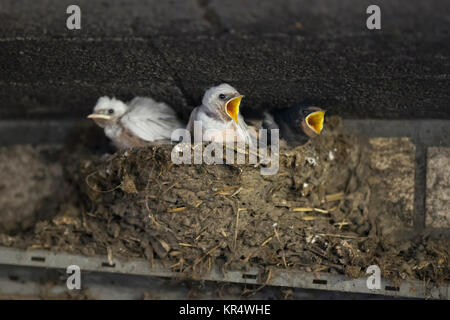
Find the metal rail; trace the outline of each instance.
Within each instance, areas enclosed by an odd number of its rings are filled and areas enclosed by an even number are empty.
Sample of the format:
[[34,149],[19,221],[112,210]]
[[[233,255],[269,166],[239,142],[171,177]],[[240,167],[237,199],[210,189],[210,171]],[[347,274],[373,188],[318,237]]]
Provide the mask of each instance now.
[[[353,293],[377,294],[396,297],[429,299],[450,299],[450,285],[437,287],[430,283],[426,284],[419,281],[403,281],[398,288],[382,278],[380,289],[367,289],[366,278],[350,279],[344,276],[325,273],[311,273],[298,271],[278,269],[274,270],[269,280],[261,279],[260,269],[252,268],[245,272],[237,271],[221,272],[218,267],[213,267],[210,273],[202,275],[198,280],[203,280],[261,285],[292,287],[307,289],[315,289]],[[76,265],[80,267],[81,271],[100,272],[175,278],[185,278],[185,275],[166,269],[160,261],[155,261],[152,267],[148,260],[136,259],[126,261],[114,258],[112,266],[108,261],[107,257],[89,257],[80,255],[38,250],[28,251],[3,247],[0,247],[0,264],[4,265],[46,268],[65,269],[70,265]]]

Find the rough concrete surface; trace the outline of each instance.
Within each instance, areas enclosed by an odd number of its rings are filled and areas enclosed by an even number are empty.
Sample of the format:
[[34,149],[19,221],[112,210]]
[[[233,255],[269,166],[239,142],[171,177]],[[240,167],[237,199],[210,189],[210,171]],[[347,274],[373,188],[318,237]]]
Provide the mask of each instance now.
[[71,1],[48,0],[44,1],[4,0],[0,7],[0,117],[11,119],[36,118],[76,118],[86,116],[100,95],[109,94],[127,100],[136,95],[149,95],[169,103],[185,118],[200,101],[205,88],[223,81],[229,82],[247,97],[243,102],[243,114],[258,115],[262,108],[282,108],[305,99],[326,107],[329,112],[349,118],[450,118],[447,103],[450,97],[449,31],[450,3],[445,0],[420,1],[414,0],[378,1],[382,14],[382,30],[370,31],[366,29],[366,9],[370,1],[347,0],[341,1],[328,0],[312,1],[308,0],[256,1],[245,0],[133,1],[76,1],[82,12],[82,29],[71,31],[65,27],[66,9]]
[[426,204],[426,225],[431,227],[440,228],[450,228],[450,148],[443,148],[433,147],[427,149],[427,181]]
[[[197,0],[185,0],[181,1],[173,0],[166,1],[154,0],[116,0],[110,1],[102,0],[98,1],[84,0],[42,0],[38,1],[18,0],[5,0],[0,6],[0,15],[2,23],[1,36],[6,37],[37,37],[48,36],[69,37],[88,36],[92,37],[99,36],[124,37],[124,36],[165,34],[194,33],[206,31],[210,27],[209,22],[203,19],[204,9],[199,5]],[[78,5],[82,13],[82,30],[69,32],[66,27],[66,20],[68,16],[65,11],[69,5]]]
[[388,216],[400,218],[404,225],[411,227],[414,221],[414,191],[415,183],[414,179],[415,169],[415,147],[409,138],[371,138],[369,141],[371,152],[370,167],[381,174],[375,178],[370,178],[368,183],[372,186],[372,191],[381,202],[394,204],[391,208],[392,212],[385,212]]
[[56,209],[60,200],[67,195],[68,188],[64,179],[61,165],[57,161],[57,157],[53,148],[40,147],[34,147],[27,145],[18,145],[7,148],[4,147],[0,148],[0,220],[1,218],[0,232],[4,232],[9,233],[19,231],[16,229],[26,229],[34,225],[35,221],[41,218],[50,217]]

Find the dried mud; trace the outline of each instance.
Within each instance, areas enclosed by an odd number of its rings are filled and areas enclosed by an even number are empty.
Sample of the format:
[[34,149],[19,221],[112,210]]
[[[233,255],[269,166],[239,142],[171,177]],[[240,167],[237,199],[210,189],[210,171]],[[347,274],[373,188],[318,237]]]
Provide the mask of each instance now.
[[255,266],[267,271],[272,268],[338,273],[353,277],[364,276],[367,267],[374,264],[380,266],[383,276],[395,282],[405,279],[430,280],[439,283],[450,278],[450,245],[448,239],[429,238],[414,232],[412,221],[414,185],[397,175],[399,170],[405,177],[414,176],[414,168],[402,162],[414,161],[414,146],[407,140],[367,140],[343,134],[339,118],[328,118],[324,134],[300,147],[292,149],[286,146],[280,147],[280,169],[276,175],[262,176],[258,165],[174,165],[170,159],[172,146],[157,145],[101,156],[90,153],[83,145],[72,146],[63,161],[66,178],[76,190],[75,200],[62,203],[55,218],[36,223],[35,227],[16,235],[0,235],[0,244],[22,248],[46,249],[91,255],[106,255],[110,258],[133,258],[162,259],[167,267],[195,278],[206,272],[216,263],[225,270],[243,270]]
[[64,180],[62,165],[59,162],[59,151],[52,147],[48,146],[43,146],[33,147],[29,145],[18,145],[9,147],[0,147],[0,233],[6,233],[13,234],[33,227],[38,220],[42,220],[49,219],[56,214],[59,207],[59,203],[67,201],[67,197],[70,187]]

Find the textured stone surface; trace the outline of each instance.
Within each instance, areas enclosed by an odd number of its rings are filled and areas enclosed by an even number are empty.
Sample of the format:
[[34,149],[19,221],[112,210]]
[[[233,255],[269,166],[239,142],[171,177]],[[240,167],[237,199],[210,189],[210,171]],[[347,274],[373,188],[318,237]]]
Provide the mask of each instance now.
[[426,205],[426,224],[428,227],[443,228],[450,228],[450,148],[443,148],[433,147],[427,149],[427,182]]
[[61,200],[68,196],[69,188],[63,178],[63,169],[57,160],[58,156],[54,149],[47,147],[34,147],[27,145],[16,145],[18,146],[4,147],[0,147],[0,233],[5,232],[13,232],[30,228],[37,219],[47,218],[54,214]]
[[200,101],[205,88],[223,81],[230,82],[246,95],[243,105],[244,115],[260,114],[262,108],[283,108],[302,100],[325,106],[330,113],[350,118],[449,118],[450,53],[450,2],[443,0],[420,1],[416,0],[378,1],[382,11],[382,30],[370,31],[366,29],[366,9],[371,1],[349,0],[297,0],[268,1],[234,0],[140,1],[136,0],[76,1],[82,11],[82,30],[69,31],[65,28],[66,7],[73,2],[66,0],[27,1],[23,0],[3,0],[0,7],[0,117],[12,119],[31,118],[82,118],[89,112],[99,95],[106,94],[128,99],[138,94],[151,96],[169,103],[185,118]]
[[370,157],[369,166],[379,174],[369,177],[369,181],[372,193],[392,212],[386,212],[387,216],[398,217],[406,226],[412,226],[414,221],[415,159],[415,146],[409,138],[372,138],[369,140],[370,152]]
[[279,32],[297,34],[300,30],[307,35],[312,34],[319,34],[323,37],[347,36],[366,32],[365,24],[367,16],[366,10],[369,5],[376,4],[381,8],[382,18],[382,28],[380,32],[388,34],[395,32],[410,32],[416,30],[439,32],[446,30],[444,25],[449,22],[449,17],[443,13],[450,13],[450,4],[444,1],[434,0],[426,2],[415,0],[406,1],[400,0],[393,1],[387,0],[374,1],[370,0],[346,1],[314,0],[284,0],[280,1],[266,0],[259,1],[251,0],[211,0],[209,6],[216,12],[224,26],[237,32],[243,31],[258,34]]
[[[188,32],[195,33],[206,31],[210,26],[209,22],[203,19],[204,9],[199,5],[197,0],[170,1],[150,0],[143,1],[139,0],[115,0],[111,1],[103,0],[98,1],[84,0],[43,0],[39,1],[19,0],[4,0],[0,5],[0,35],[4,37],[36,37],[49,36],[72,37],[93,37],[105,36],[120,37],[138,35],[143,36],[159,34],[176,34]],[[66,20],[69,15],[66,12],[67,6],[77,4],[81,8],[82,29],[75,31],[69,31],[66,27]]]

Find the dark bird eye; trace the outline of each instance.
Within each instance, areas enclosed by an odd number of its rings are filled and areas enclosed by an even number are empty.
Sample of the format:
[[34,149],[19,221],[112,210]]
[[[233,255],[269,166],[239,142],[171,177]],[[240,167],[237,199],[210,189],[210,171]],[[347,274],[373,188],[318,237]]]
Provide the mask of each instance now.
[[113,114],[114,112],[114,110],[113,109],[109,109],[108,112],[109,114]]
[[224,94],[220,94],[219,97],[222,101],[223,100],[226,98],[226,95]]

